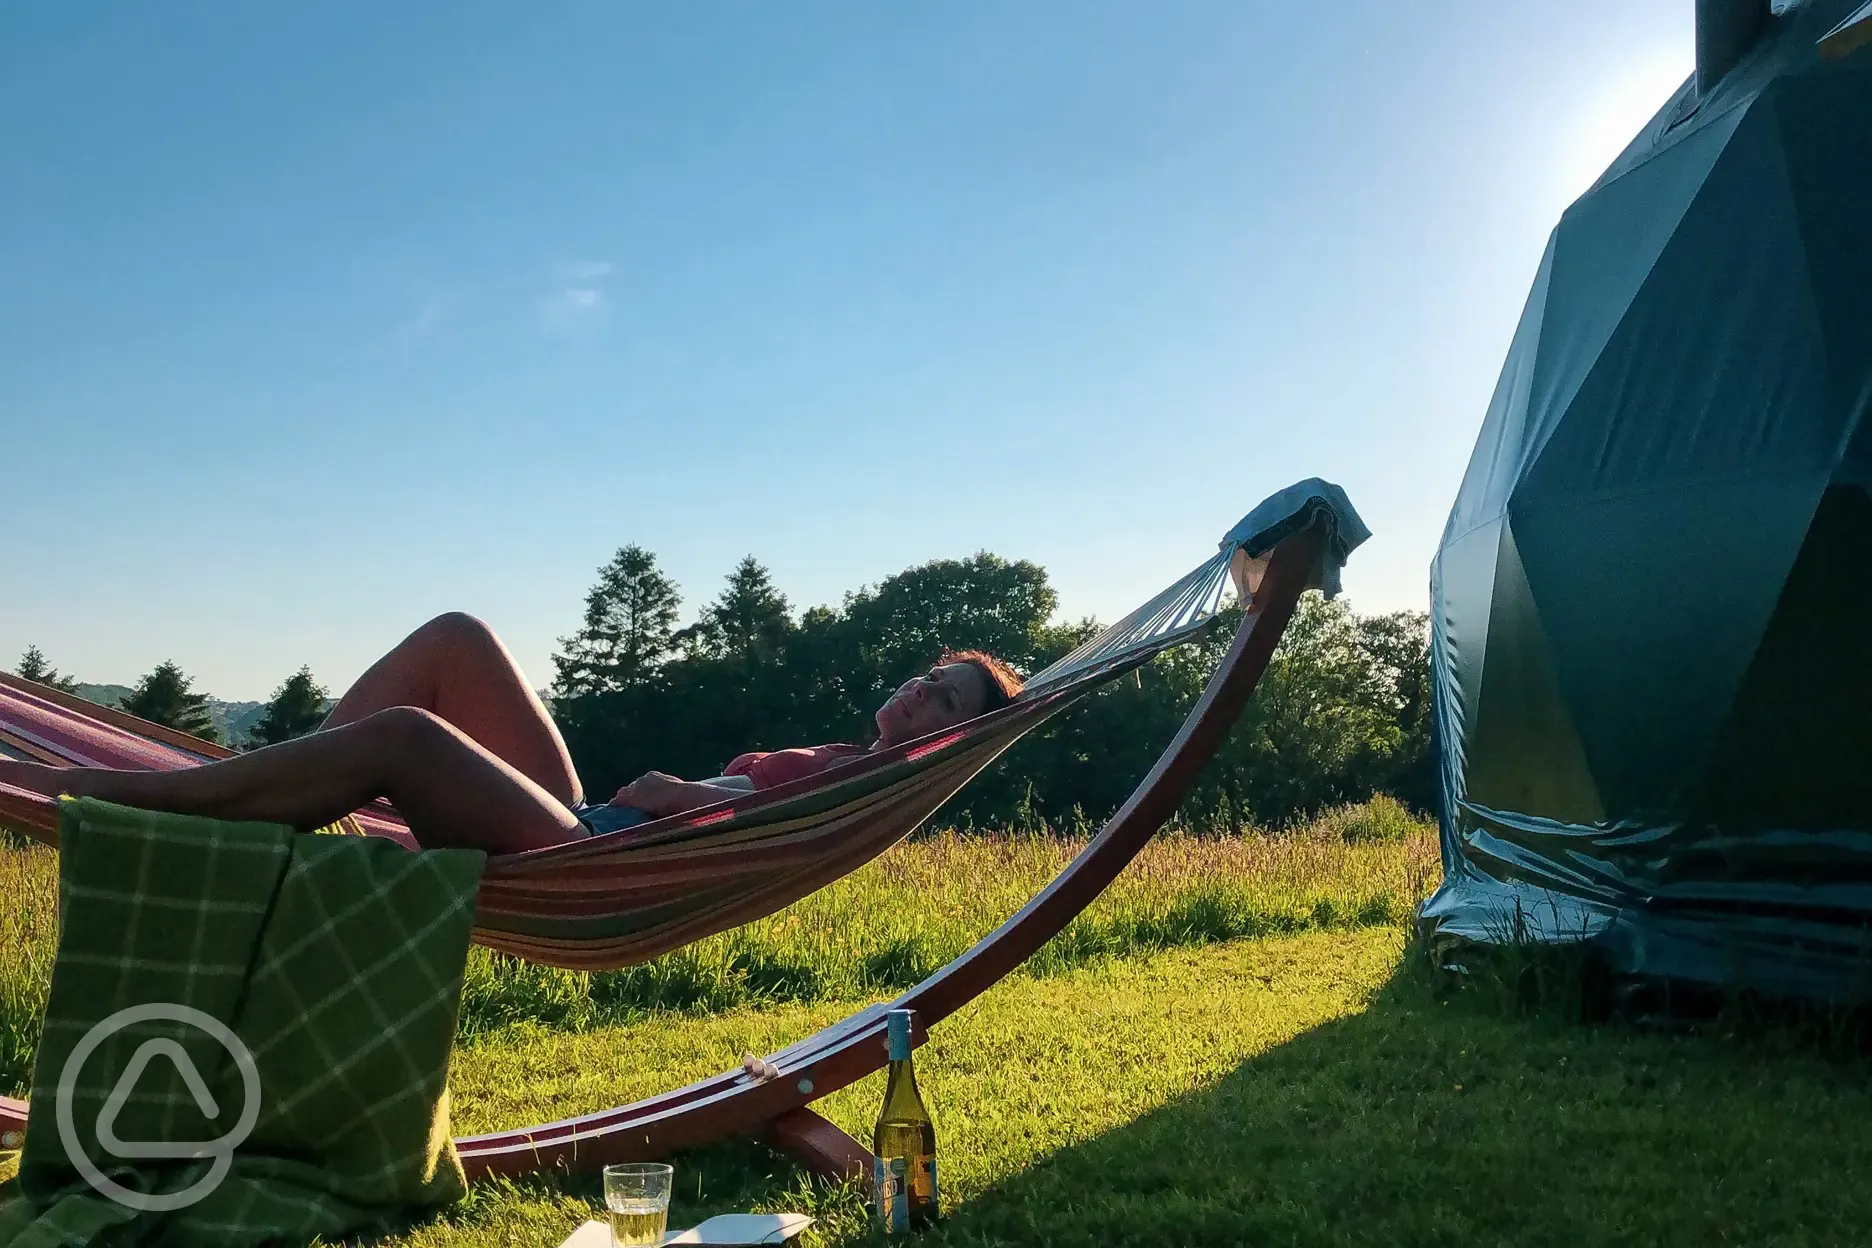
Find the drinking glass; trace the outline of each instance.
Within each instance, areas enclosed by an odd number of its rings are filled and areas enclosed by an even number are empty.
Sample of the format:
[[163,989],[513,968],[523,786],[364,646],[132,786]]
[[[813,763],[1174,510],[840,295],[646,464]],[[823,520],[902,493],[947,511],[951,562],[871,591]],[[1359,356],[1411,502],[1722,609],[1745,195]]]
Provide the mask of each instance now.
[[673,1173],[671,1165],[660,1163],[627,1163],[604,1167],[603,1175],[605,1199],[615,1248],[639,1248],[660,1243],[665,1236]]

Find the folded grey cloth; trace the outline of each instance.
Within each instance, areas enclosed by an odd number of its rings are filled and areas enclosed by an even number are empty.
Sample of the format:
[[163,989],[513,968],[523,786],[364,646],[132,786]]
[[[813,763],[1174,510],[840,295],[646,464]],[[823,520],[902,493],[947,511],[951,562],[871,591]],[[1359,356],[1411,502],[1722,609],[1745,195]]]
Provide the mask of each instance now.
[[1268,497],[1232,528],[1219,545],[1222,550],[1235,550],[1231,570],[1243,600],[1251,599],[1266,566],[1267,556],[1280,541],[1323,518],[1329,527],[1318,566],[1310,574],[1307,587],[1320,589],[1330,599],[1342,593],[1341,572],[1351,551],[1371,536],[1341,487],[1316,478],[1308,478]]

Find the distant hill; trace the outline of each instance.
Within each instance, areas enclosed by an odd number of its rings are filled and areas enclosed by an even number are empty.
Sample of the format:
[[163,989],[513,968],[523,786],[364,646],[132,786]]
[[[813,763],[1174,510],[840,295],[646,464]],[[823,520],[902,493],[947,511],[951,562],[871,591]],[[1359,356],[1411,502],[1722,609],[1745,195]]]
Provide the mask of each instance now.
[[77,696],[104,706],[115,708],[119,706],[123,698],[127,697],[132,691],[132,687],[112,684],[94,684],[79,682],[76,687]]
[[248,744],[248,732],[262,719],[267,704],[263,702],[222,702],[211,699],[209,704],[211,713],[225,741],[235,744]]
[[[228,702],[211,697],[207,703],[211,721],[225,744],[239,745],[247,743],[247,733],[264,714],[265,703],[244,701]],[[118,708],[123,700],[133,692],[131,687],[121,685],[78,683],[77,696],[107,707]]]

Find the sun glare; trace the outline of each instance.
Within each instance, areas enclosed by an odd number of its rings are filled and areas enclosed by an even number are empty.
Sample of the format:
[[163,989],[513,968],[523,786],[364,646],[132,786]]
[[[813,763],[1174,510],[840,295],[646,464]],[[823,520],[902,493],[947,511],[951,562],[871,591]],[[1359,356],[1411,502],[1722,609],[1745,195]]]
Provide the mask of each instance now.
[[1570,122],[1563,124],[1556,159],[1556,185],[1569,202],[1585,191],[1620,153],[1647,120],[1657,112],[1694,69],[1694,51],[1687,39],[1680,45],[1658,48],[1642,60],[1630,61],[1602,79],[1596,89],[1584,94]]

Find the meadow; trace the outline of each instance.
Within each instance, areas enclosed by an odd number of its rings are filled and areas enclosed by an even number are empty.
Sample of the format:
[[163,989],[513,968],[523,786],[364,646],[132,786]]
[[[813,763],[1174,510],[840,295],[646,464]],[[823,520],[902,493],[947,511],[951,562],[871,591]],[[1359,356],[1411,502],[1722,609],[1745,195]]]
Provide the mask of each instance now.
[[[1785,1031],[1711,1027],[1687,1036],[1581,1022],[1483,974],[1461,987],[1430,973],[1409,921],[1436,868],[1432,831],[1382,801],[1276,834],[1161,837],[1083,919],[1010,979],[947,1020],[917,1058],[941,1139],[945,1220],[917,1241],[945,1245],[1525,1244],[1846,1244],[1863,1242],[1872,1200],[1860,1179],[1872,1161],[1872,1066]],[[859,874],[776,916],[641,968],[595,976],[562,975],[475,953],[450,1080],[456,1131],[475,1132],[595,1110],[720,1070],[886,996],[1002,920],[1073,852],[1070,838],[939,834],[901,845]],[[819,1183],[754,1142],[735,1140],[680,1155],[672,1226],[733,1209],[802,1210],[818,1218],[806,1246],[880,1242],[857,1186]],[[543,1174],[520,1183],[486,1182],[441,1217],[355,1242],[385,1248],[552,1247],[601,1206],[593,1180]],[[0,852],[0,889],[32,899],[0,921],[0,1040],[18,1083],[51,954],[54,859],[39,851]],[[882,1090],[875,1076],[820,1101],[821,1112],[863,1139]]]
[[[906,988],[951,959],[1027,901],[1083,847],[1084,839],[1037,829],[1028,834],[962,834],[949,829],[901,844],[864,868],[769,918],[702,941],[640,966],[596,974],[556,970],[473,949],[465,978],[458,1038],[463,1046],[497,1042],[514,1027],[579,1032],[667,1014],[706,1015],[746,1006],[860,1001]],[[1090,910],[1028,962],[1023,973],[1045,976],[1104,960],[1164,949],[1314,929],[1402,923],[1431,876],[1436,856],[1426,829],[1395,802],[1380,797],[1365,805],[1344,807],[1280,835],[1204,836],[1174,829],[1155,839]],[[56,944],[56,855],[37,846],[0,849],[0,893],[14,903],[0,912],[0,1094],[24,1094]]]

